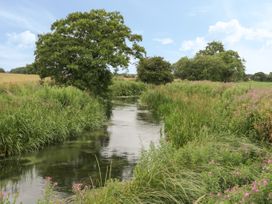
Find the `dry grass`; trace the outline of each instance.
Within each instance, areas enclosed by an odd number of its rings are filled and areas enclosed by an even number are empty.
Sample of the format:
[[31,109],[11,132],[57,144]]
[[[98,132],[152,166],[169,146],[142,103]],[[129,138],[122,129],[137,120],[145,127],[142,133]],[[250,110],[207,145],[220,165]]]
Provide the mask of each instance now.
[[0,84],[6,84],[6,83],[10,84],[24,83],[35,82],[39,82],[40,78],[39,75],[22,74],[16,74],[4,73],[0,73]]

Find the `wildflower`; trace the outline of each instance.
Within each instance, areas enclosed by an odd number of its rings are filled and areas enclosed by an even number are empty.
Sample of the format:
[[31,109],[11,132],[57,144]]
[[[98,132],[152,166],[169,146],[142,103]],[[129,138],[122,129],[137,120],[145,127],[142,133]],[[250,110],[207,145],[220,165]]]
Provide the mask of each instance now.
[[250,193],[249,192],[245,192],[244,194],[244,198],[246,198],[250,196]]
[[266,163],[268,164],[272,164],[272,159],[268,159]]
[[217,195],[219,197],[223,194],[220,192],[218,192]]
[[267,179],[264,179],[263,181],[263,185],[266,186],[267,186],[268,182]]
[[255,192],[259,192],[259,190],[258,190],[256,181],[254,181],[252,187],[252,191]]
[[78,192],[81,191],[82,185],[81,183],[77,183],[73,184],[72,188],[74,192]]

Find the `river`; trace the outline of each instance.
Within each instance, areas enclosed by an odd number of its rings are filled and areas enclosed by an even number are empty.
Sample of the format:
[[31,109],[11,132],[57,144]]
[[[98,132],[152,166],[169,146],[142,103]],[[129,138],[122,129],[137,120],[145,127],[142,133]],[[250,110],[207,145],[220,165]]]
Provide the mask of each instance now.
[[96,185],[96,181],[99,177],[99,171],[104,179],[107,171],[111,167],[111,178],[116,178],[122,180],[126,180],[132,178],[133,169],[140,157],[141,152],[148,149],[151,143],[159,145],[161,124],[153,117],[151,113],[143,109],[135,102],[131,103],[123,102],[113,103],[112,115],[106,126],[98,130],[85,133],[80,137],[75,140],[66,142],[63,144],[51,146],[40,151],[6,159],[0,161],[1,172],[0,173],[0,188],[2,192],[9,193],[18,193],[17,203],[22,202],[28,204],[36,203],[38,199],[42,198],[46,182],[45,177],[52,177],[53,182],[59,183],[55,188],[56,194],[59,198],[64,198],[69,197],[72,193],[72,185],[76,183],[81,183],[84,185],[91,185],[92,181]]

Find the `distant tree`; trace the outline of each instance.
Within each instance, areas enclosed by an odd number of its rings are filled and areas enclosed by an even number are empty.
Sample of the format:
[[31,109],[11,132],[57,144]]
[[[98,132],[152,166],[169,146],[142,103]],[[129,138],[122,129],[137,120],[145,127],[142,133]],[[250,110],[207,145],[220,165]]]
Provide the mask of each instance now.
[[194,75],[192,75],[187,79],[192,80],[204,80],[219,81],[223,81],[223,73],[225,69],[226,71],[226,65],[222,59],[217,55],[206,55],[208,56],[198,55],[200,56],[196,56],[192,62],[191,69],[194,70]]
[[272,82],[272,72],[270,72],[267,77],[267,81]]
[[251,79],[255,81],[263,81],[261,82],[267,81],[267,75],[265,73],[261,72],[258,72],[254,74],[253,75]]
[[5,70],[2,68],[0,68],[0,73],[5,73]]
[[222,42],[217,41],[213,41],[209,43],[208,43],[204,50],[200,50],[196,55],[214,55],[225,51],[224,46],[222,43]]
[[222,81],[226,82],[244,80],[245,78],[245,71],[244,60],[239,56],[238,52],[231,50],[225,50],[223,44],[220,42],[214,41],[209,43],[204,50],[200,50],[195,56],[194,58],[190,59],[186,57],[181,58],[179,61],[172,65],[173,67],[175,76],[182,79],[195,80],[203,80]]
[[191,61],[188,57],[182,57],[182,58],[172,65],[173,72],[175,77],[182,79],[184,79],[188,78],[190,74],[189,73],[190,69]]
[[18,67],[10,70],[10,73],[25,74],[37,74],[37,70],[34,63],[30,64],[29,64],[24,67]]
[[107,12],[104,10],[92,10],[89,12],[77,12],[69,14],[65,19],[58,20],[52,24],[50,33],[40,35],[36,44],[35,58],[35,62],[39,69],[39,73],[42,79],[50,75],[57,83],[69,85],[73,85],[81,89],[88,90],[97,95],[103,95],[108,89],[112,76],[110,68],[128,68],[130,57],[141,58],[145,52],[144,48],[137,43],[142,40],[141,36],[136,34],[132,34],[131,29],[124,24],[123,16],[118,12]]
[[162,57],[152,57],[148,58],[145,58],[140,60],[137,66],[137,72],[139,80],[148,83],[159,85],[160,84],[165,84],[173,81],[173,75],[171,71],[171,64],[163,59]]
[[224,82],[237,81],[244,80],[245,78],[245,64],[244,66],[245,60],[240,57],[237,51],[229,50],[227,51],[221,52],[218,54],[225,64],[226,65],[224,70],[222,70],[222,79]]

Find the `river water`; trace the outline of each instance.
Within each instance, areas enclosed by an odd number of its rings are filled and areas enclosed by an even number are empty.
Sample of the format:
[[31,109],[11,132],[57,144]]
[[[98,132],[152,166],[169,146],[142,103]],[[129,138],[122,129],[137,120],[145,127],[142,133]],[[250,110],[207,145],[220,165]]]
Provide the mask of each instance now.
[[46,182],[45,177],[52,177],[53,181],[59,183],[55,189],[56,193],[59,198],[64,198],[69,197],[72,193],[72,185],[76,183],[81,183],[85,185],[91,185],[92,181],[95,186],[98,179],[100,171],[104,180],[107,171],[111,166],[111,178],[116,178],[122,180],[126,180],[132,177],[133,169],[139,158],[142,151],[148,149],[151,143],[159,145],[161,124],[147,111],[141,108],[135,103],[120,102],[113,104],[112,115],[107,126],[99,130],[86,133],[76,140],[67,142],[63,144],[49,147],[41,151],[24,155],[20,157],[10,158],[0,161],[1,172],[0,173],[0,191],[7,193],[18,193],[17,203],[22,202],[28,204],[35,203],[42,197]]

